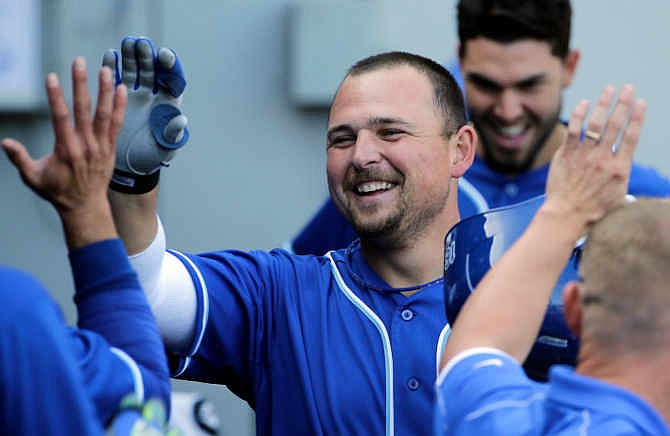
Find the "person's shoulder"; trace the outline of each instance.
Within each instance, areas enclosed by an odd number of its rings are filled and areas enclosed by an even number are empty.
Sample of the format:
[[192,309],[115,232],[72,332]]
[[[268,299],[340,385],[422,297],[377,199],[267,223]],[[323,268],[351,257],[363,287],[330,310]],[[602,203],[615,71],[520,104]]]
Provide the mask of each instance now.
[[37,283],[36,279],[28,273],[19,269],[9,266],[4,265],[0,265],[0,276],[2,279],[2,284],[5,285],[7,281],[12,280],[10,281],[31,282]]
[[440,374],[437,384],[437,411],[435,425],[448,430],[449,434],[461,435],[482,434],[540,435],[547,417],[545,403],[547,386],[530,380],[525,374],[520,364],[510,356],[499,350],[481,348],[468,350],[453,358]]
[[633,195],[640,196],[666,197],[670,195],[670,179],[663,175],[654,167],[637,163],[633,163],[631,171],[629,186],[629,193]]
[[254,255],[258,256],[268,262],[276,261],[282,264],[317,265],[328,263],[328,257],[325,255],[330,253],[330,255],[346,251],[343,249],[335,250],[322,254],[324,255],[310,254],[297,254],[285,248],[276,248],[269,251],[258,250],[250,252]]
[[41,322],[47,317],[51,320],[59,320],[61,316],[60,310],[46,288],[32,275],[27,272],[7,266],[0,266],[0,305],[4,308],[0,317],[0,321],[4,323],[18,322],[22,323]]
[[0,265],[0,300],[7,304],[16,304],[22,301],[29,301],[35,298],[44,296],[47,292],[43,285],[33,276],[27,272],[8,266]]
[[[577,373],[574,368],[562,365],[556,365],[551,369],[549,383],[551,387],[548,393],[549,428],[557,429],[582,428],[587,417],[589,426],[594,433],[612,435],[651,435],[670,434],[668,427],[664,420],[652,406],[635,393],[621,386],[586,375]],[[549,434],[557,434],[550,431]]]
[[340,259],[345,249],[333,251],[328,255],[296,254],[283,248],[277,248],[270,250],[254,250],[247,252],[232,250],[227,252],[236,256],[238,265],[245,265],[253,270],[266,273],[282,281],[304,283],[314,283],[319,282],[329,277],[331,269],[330,264],[334,259]]

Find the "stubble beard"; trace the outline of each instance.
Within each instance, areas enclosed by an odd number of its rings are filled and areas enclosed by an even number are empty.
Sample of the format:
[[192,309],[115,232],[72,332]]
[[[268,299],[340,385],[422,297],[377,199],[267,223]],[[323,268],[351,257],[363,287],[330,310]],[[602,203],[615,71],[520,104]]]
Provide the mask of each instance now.
[[357,218],[351,210],[344,210],[338,205],[346,219],[353,227],[356,233],[362,241],[386,248],[405,248],[414,244],[427,231],[429,227],[442,212],[447,205],[450,189],[448,189],[442,199],[436,201],[432,200],[429,204],[419,207],[411,205],[406,198],[400,198],[399,203],[391,213],[384,217],[374,221]]
[[375,240],[392,235],[398,234],[402,224],[403,218],[406,214],[405,206],[402,204],[390,214],[380,219],[374,221],[357,218],[352,212],[347,218],[360,238],[364,240]]
[[[520,161],[509,159],[500,159],[495,152],[497,145],[491,141],[484,135],[480,134],[480,138],[483,152],[482,158],[488,166],[496,172],[512,176],[517,176],[528,171],[535,162],[536,159],[559,120],[562,105],[560,103],[558,108],[547,118],[538,122],[538,118],[534,117],[534,125],[539,126],[538,133],[535,139],[528,149],[524,158]],[[485,121],[491,119],[491,115],[480,115],[475,112],[471,112],[471,118],[476,128],[479,119],[484,121],[479,121],[482,125],[493,124],[491,121]]]

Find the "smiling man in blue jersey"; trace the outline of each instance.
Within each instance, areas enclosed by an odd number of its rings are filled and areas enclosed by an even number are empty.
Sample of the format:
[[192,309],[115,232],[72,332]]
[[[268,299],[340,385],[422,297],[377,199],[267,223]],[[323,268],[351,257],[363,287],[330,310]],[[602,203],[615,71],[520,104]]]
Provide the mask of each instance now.
[[[566,125],[559,119],[563,91],[572,81],[578,65],[580,53],[569,46],[571,27],[571,6],[569,0],[461,0],[458,5],[459,61],[470,119],[474,124],[480,139],[474,164],[459,181],[459,206],[461,219],[489,209],[520,202],[544,193],[549,161],[565,137]],[[358,236],[330,198],[289,244],[292,251],[299,254],[322,254],[330,250],[346,247]],[[670,182],[651,168],[634,164],[628,189],[631,195],[670,196]]]
[[[437,63],[415,55],[395,52],[364,59],[349,70],[333,101],[327,132],[327,174],[333,197],[363,237],[360,243],[326,257],[298,256],[283,250],[245,252],[230,250],[194,255],[165,249],[165,238],[156,214],[157,186],[147,192],[143,182],[138,190],[109,191],[118,228],[141,278],[172,360],[174,376],[225,385],[255,408],[257,434],[431,434],[434,397],[438,344],[446,320],[442,300],[442,242],[445,232],[458,221],[456,186],[459,178],[472,163],[476,138],[473,128],[466,124],[464,103],[459,87],[446,70]],[[135,57],[151,59],[153,50],[147,40],[125,40],[123,61],[151,68],[151,62],[134,62]],[[132,100],[126,119],[135,127],[147,115],[132,111]],[[127,160],[123,153],[116,169],[151,165]],[[162,146],[140,141],[132,144],[139,150]],[[132,149],[128,144],[119,143],[116,151]],[[156,170],[161,167],[159,159],[152,161]]]

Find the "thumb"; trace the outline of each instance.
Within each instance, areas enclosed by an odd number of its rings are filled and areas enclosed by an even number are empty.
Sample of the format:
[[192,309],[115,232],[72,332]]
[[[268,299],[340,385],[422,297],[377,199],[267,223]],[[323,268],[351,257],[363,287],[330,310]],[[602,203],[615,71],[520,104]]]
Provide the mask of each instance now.
[[178,115],[171,119],[166,126],[163,133],[165,140],[172,144],[176,144],[178,142],[183,138],[184,132],[188,122],[186,116],[182,115]]
[[36,163],[32,159],[23,144],[13,139],[6,138],[2,140],[1,145],[10,161],[18,170],[22,178],[29,186],[33,186],[33,182],[36,172]]

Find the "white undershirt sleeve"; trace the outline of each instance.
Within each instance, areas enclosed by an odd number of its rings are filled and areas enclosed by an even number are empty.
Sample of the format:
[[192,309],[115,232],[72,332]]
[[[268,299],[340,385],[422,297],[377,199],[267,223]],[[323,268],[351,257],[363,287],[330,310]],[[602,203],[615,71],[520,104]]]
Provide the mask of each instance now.
[[194,339],[196,326],[197,300],[195,286],[185,266],[173,255],[166,251],[166,242],[164,229],[158,216],[158,227],[156,236],[150,245],[142,252],[129,256],[130,263],[137,272],[139,279],[156,320],[162,337],[167,349],[174,352],[184,352],[189,349]]

